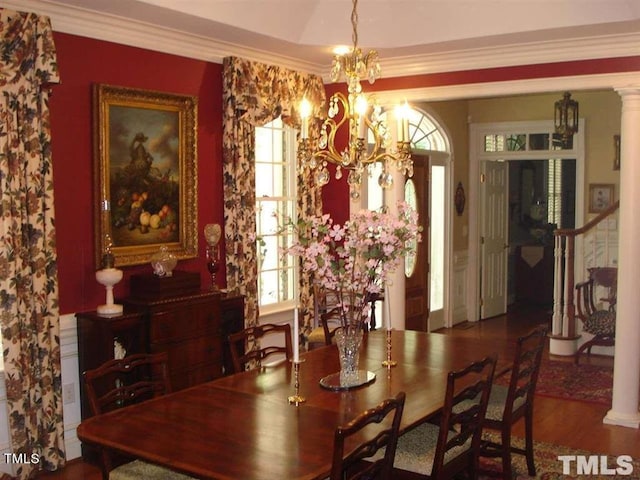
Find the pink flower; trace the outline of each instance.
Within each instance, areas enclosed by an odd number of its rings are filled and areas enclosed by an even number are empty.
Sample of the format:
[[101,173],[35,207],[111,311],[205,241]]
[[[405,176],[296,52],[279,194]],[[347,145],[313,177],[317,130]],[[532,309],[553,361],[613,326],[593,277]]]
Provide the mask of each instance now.
[[416,248],[416,244],[420,239],[417,213],[405,203],[401,201],[396,215],[385,212],[363,210],[357,213],[342,226],[333,224],[332,220],[328,214],[299,221],[297,224],[289,223],[295,231],[293,245],[283,252],[300,257],[304,269],[314,275],[314,281],[326,289],[335,292],[343,312],[343,323],[349,324],[353,321],[365,321],[368,316],[368,295],[380,293],[399,264],[402,257]]

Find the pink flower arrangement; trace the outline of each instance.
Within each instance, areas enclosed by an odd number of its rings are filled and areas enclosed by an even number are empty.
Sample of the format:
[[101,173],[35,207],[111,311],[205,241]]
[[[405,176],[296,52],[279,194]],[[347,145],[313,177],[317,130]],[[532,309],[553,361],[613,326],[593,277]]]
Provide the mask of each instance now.
[[284,251],[301,258],[302,271],[313,273],[315,282],[328,291],[333,293],[342,312],[341,318],[343,326],[359,325],[368,319],[370,297],[381,292],[405,255],[413,254],[420,238],[420,230],[417,213],[404,202],[399,202],[397,214],[380,211],[361,210],[343,225],[334,224],[329,214],[298,221],[293,227],[295,233],[292,246]]

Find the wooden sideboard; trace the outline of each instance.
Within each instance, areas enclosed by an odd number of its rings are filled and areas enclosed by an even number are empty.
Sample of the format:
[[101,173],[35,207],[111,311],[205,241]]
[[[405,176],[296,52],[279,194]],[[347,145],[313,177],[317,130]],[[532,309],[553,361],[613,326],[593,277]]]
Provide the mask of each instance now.
[[[244,297],[215,292],[198,292],[153,299],[128,298],[118,301],[124,305],[124,314],[108,317],[98,315],[95,311],[76,314],[78,329],[79,368],[81,380],[84,371],[98,366],[114,357],[114,347],[127,353],[154,352],[166,351],[169,356],[169,371],[173,389],[178,390],[220,377],[234,370],[227,340],[228,334],[241,330],[244,326]],[[82,419],[90,416],[89,406],[81,387],[82,409]]]

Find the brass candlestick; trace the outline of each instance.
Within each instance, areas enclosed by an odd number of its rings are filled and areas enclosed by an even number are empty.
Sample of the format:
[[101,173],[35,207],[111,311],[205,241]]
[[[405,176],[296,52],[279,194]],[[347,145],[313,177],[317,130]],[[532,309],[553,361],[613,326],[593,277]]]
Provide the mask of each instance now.
[[392,329],[387,329],[386,334],[386,345],[387,359],[382,362],[382,365],[388,368],[394,367],[397,366],[397,362],[393,360],[392,359],[391,352],[392,348],[391,345],[391,341]]
[[300,384],[299,379],[300,369],[300,365],[303,361],[293,361],[294,373],[294,387],[295,391],[294,395],[288,397],[288,403],[297,406],[302,403],[306,402],[306,398],[299,394]]

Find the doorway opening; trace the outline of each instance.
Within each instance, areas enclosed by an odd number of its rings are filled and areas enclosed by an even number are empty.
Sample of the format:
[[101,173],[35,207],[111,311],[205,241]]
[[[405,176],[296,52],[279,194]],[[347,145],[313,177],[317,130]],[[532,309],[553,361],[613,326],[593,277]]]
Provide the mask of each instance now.
[[508,162],[508,242],[509,246],[507,288],[507,304],[509,308],[514,305],[522,305],[549,308],[553,303],[554,245],[553,230],[560,228],[575,228],[575,191],[576,163],[575,159],[550,159],[548,160],[513,160]]
[[[473,251],[477,252],[475,289],[471,284],[469,302],[471,319],[488,318],[506,313],[508,304],[519,295],[525,300],[552,304],[554,269],[553,225],[563,224],[569,229],[582,215],[584,172],[584,140],[581,133],[575,134],[570,144],[560,144],[553,131],[553,122],[508,122],[492,124],[471,124],[470,178],[479,178],[477,209],[472,202],[470,209],[470,258],[474,258]],[[544,292],[539,283],[533,281],[532,269],[540,270],[539,274],[548,290]],[[584,121],[580,119],[580,132],[584,132]]]

